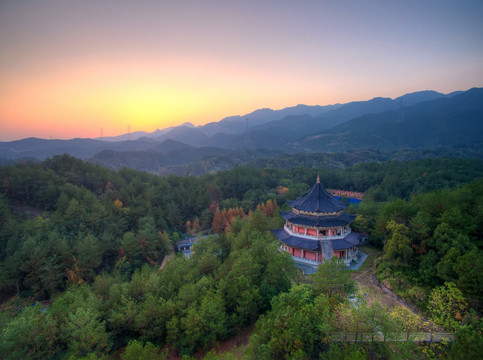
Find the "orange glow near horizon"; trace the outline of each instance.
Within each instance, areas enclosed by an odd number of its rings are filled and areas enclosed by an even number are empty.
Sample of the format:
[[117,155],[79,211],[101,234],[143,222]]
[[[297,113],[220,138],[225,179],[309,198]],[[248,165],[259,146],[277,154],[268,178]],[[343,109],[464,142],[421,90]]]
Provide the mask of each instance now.
[[[0,83],[0,119],[5,136],[0,141],[11,140],[33,136],[37,137],[65,139],[83,137],[101,137],[101,127],[105,137],[127,133],[129,123],[131,131],[151,131],[188,122],[198,125],[220,120],[226,116],[243,115],[260,108],[267,107],[278,109],[303,103],[309,105],[323,105],[356,100],[365,100],[381,95],[378,82],[365,88],[366,98],[355,98],[358,92],[346,90],[361,87],[366,79],[355,81],[349,77],[339,82],[337,77],[326,73],[324,82],[308,81],[309,76],[303,68],[282,77],[278,75],[285,71],[279,63],[268,70],[260,70],[199,58],[195,61],[183,59],[162,59],[128,58],[114,63],[109,59],[95,58],[65,64],[47,72],[38,71],[13,78],[4,75],[6,92]],[[400,86],[392,89],[390,96],[401,96]],[[407,85],[408,91],[421,89],[412,89]]]
[[[293,96],[292,89],[300,86],[295,79],[277,79],[276,74],[268,72],[262,74],[233,66],[199,60],[194,62],[181,59],[155,62],[142,59],[133,59],[112,64],[106,59],[69,64],[50,73],[42,73],[12,82],[10,90],[0,101],[0,117],[4,122],[4,129],[9,132],[47,138],[99,137],[101,127],[105,136],[115,136],[126,132],[129,123],[132,132],[140,130],[149,132],[189,121],[196,125],[219,120],[227,116],[247,113],[261,107],[281,108],[297,104],[286,104]],[[252,88],[253,79],[263,79],[267,85]],[[328,98],[319,88],[316,95]]]

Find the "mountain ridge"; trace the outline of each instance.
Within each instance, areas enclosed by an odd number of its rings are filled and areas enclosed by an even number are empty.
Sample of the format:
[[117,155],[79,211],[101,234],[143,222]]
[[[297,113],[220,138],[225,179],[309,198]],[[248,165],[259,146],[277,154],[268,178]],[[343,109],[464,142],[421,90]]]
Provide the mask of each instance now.
[[465,92],[449,97],[426,101],[396,110],[391,110],[376,114],[364,114],[332,128],[302,139],[294,144],[293,151],[309,148],[313,151],[339,151],[366,147],[371,144],[371,148],[380,149],[386,149],[406,147],[413,148],[420,148],[442,146],[456,146],[462,144],[471,144],[481,141],[480,136],[483,131],[483,88],[474,88]]
[[[290,152],[343,151],[358,148],[380,148],[433,146],[467,144],[477,140],[476,134],[481,133],[481,125],[483,118],[481,107],[483,100],[481,96],[482,88],[475,88],[462,92],[458,91],[446,95],[430,90],[405,94],[394,99],[379,97],[366,101],[358,101],[322,107],[302,105],[286,108],[288,112],[298,112],[309,111],[309,114],[290,114],[279,120],[261,119],[262,124],[250,126],[247,132],[246,123],[240,116],[225,118],[224,126],[229,123],[242,124],[245,130],[241,133],[225,132],[220,131],[211,136],[207,135],[200,126],[196,127],[189,123],[153,132],[150,136],[143,136],[136,139],[117,141],[93,139],[50,140],[35,138],[29,138],[7,142],[0,142],[0,157],[11,159],[32,157],[40,160],[53,155],[66,153],[82,158],[90,158],[103,151],[108,150],[126,153],[136,151],[155,152],[162,154],[175,150],[194,153],[193,149],[209,147],[218,149],[219,152],[265,149]],[[259,115],[268,114],[287,114],[282,110],[260,109],[253,112]],[[432,117],[438,119],[439,123],[428,119]],[[144,131],[137,134],[145,135]]]

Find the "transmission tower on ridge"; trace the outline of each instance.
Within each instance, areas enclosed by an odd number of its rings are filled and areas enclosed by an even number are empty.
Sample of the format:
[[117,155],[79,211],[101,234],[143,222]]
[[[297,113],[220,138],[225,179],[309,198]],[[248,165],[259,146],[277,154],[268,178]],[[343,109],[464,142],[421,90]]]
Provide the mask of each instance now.
[[403,104],[403,99],[401,97],[400,102],[400,104],[399,109],[397,123],[401,123],[404,122]]
[[247,117],[246,122],[246,130],[244,140],[244,147],[248,149],[250,144],[249,133],[249,120]]

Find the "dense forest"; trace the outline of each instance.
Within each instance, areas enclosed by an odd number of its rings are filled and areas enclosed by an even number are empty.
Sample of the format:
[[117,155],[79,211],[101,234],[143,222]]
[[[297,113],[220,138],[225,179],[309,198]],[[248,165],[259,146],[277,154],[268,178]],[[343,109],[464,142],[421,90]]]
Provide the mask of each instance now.
[[[0,321],[0,352],[9,360],[23,357],[39,359],[99,358],[150,359],[166,357],[168,348],[180,355],[189,356],[231,337],[248,326],[255,327],[244,356],[248,358],[300,359],[389,358],[470,358],[481,353],[481,291],[483,280],[482,244],[483,216],[483,161],[445,158],[405,162],[365,163],[338,170],[320,168],[258,169],[242,167],[198,177],[158,176],[127,169],[114,171],[64,155],[51,158],[39,163],[25,163],[0,167],[0,283],[3,303]],[[378,342],[351,344],[330,341],[335,333],[382,332],[388,340],[395,334],[413,331],[409,323],[418,321],[402,311],[389,312],[375,304],[367,304],[361,299],[358,307],[348,305],[347,298],[356,289],[349,273],[336,262],[324,264],[313,277],[304,277],[296,270],[290,257],[280,252],[270,230],[283,224],[277,208],[287,209],[286,202],[305,193],[319,174],[325,187],[365,192],[364,200],[358,208],[348,208],[359,214],[352,228],[368,233],[370,244],[385,251],[376,269],[378,280],[417,307],[438,326],[456,334],[456,341],[438,347],[418,346],[408,342]],[[196,243],[189,259],[180,254],[172,255],[174,243],[187,234],[213,234]],[[172,259],[160,270],[160,265],[168,254]],[[218,358],[211,351],[205,358]]]

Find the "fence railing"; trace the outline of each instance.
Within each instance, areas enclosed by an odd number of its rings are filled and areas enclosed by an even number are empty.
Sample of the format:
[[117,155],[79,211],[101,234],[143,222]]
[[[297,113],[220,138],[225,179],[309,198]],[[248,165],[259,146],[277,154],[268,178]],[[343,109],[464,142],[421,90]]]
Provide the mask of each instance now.
[[450,342],[454,341],[454,335],[450,333],[397,333],[384,334],[380,332],[375,333],[335,333],[331,335],[331,341],[350,342],[389,342],[393,341],[402,342],[408,341],[417,342],[438,343],[443,342]]

